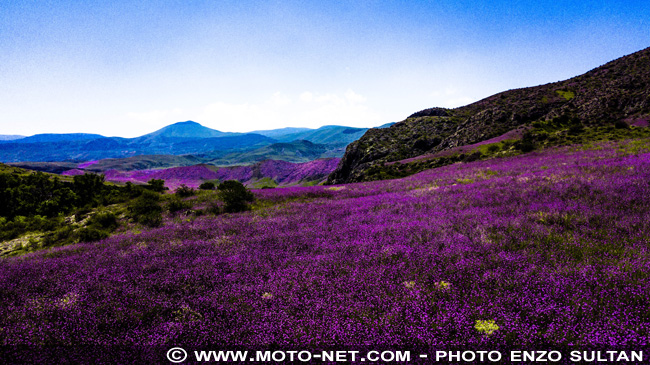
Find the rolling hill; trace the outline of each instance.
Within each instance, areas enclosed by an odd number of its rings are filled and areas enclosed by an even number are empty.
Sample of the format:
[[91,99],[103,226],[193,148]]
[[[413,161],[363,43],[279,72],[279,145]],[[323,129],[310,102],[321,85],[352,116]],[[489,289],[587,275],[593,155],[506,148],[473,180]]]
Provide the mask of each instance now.
[[[308,141],[296,141],[287,143],[276,143],[258,148],[234,152],[226,150],[218,150],[207,153],[176,155],[171,154],[141,155],[122,158],[113,158],[85,161],[81,163],[75,162],[21,162],[11,163],[11,165],[28,169],[53,173],[60,173],[74,169],[90,172],[99,173],[110,170],[128,171],[158,169],[205,164],[221,166],[231,166],[248,165],[270,159],[295,163],[301,163],[323,158],[338,158],[343,155],[344,148],[312,143]],[[210,143],[219,142],[221,147],[228,141],[241,136],[233,137],[211,138],[202,139],[196,145],[206,145]]]
[[[210,165],[201,164],[190,166],[184,166],[162,169],[145,169],[130,171],[107,170],[102,172],[105,176],[107,181],[122,183],[130,182],[142,184],[152,179],[160,179],[165,180],[165,185],[172,190],[183,184],[187,186],[195,188],[205,181],[214,181],[237,180],[248,186],[256,188],[307,184],[311,185],[324,182],[329,174],[334,170],[340,159],[335,158],[321,159],[300,163],[293,163],[285,161],[267,160],[244,166],[217,167]],[[80,175],[89,171],[76,168],[61,172],[66,176]]]
[[276,137],[277,141],[285,142],[297,140],[305,140],[319,144],[329,144],[346,145],[362,136],[368,129],[366,128],[355,128],[330,125],[332,126],[324,126],[318,129],[299,132]]
[[297,141],[282,143],[276,143],[249,151],[235,152],[214,159],[208,160],[208,163],[221,166],[247,164],[258,162],[269,159],[280,160],[291,162],[305,162],[325,157],[339,157],[341,156],[325,156],[327,153],[332,151],[333,147],[322,144],[316,144],[306,140],[299,140]]
[[179,122],[162,128],[154,132],[136,138],[137,142],[156,140],[166,140],[176,138],[187,138],[192,139],[207,138],[231,136],[242,135],[242,133],[237,133],[223,132],[202,126],[202,125],[193,121],[187,121],[183,122]]
[[263,135],[272,138],[277,139],[287,135],[299,133],[312,131],[312,129],[308,128],[285,127],[285,128],[276,129],[272,130],[256,130],[249,133],[254,133]]
[[74,133],[68,134],[38,134],[33,136],[20,138],[13,138],[7,139],[13,143],[19,144],[26,143],[45,143],[62,142],[85,141],[93,140],[106,137],[96,134]]
[[255,131],[250,133],[258,133],[275,139],[281,142],[288,142],[300,140],[304,140],[318,144],[330,144],[340,146],[344,146],[361,137],[369,128],[356,128],[343,126],[327,125],[317,129],[301,128],[287,128],[265,131]]
[[571,143],[574,135],[590,134],[597,139],[598,135],[611,134],[607,129],[647,126],[650,119],[650,47],[608,63],[579,76],[563,81],[532,87],[506,91],[489,97],[472,104],[454,109],[436,108],[426,109],[411,115],[405,120],[383,129],[370,129],[358,140],[349,145],[336,171],[330,176],[328,183],[335,184],[381,178],[381,173],[370,177],[369,170],[381,170],[384,164],[448,150],[489,140],[519,129],[526,145],[523,149],[565,140]]
[[20,139],[25,138],[25,136],[19,135],[0,135],[0,144],[2,140],[3,141],[16,140]]

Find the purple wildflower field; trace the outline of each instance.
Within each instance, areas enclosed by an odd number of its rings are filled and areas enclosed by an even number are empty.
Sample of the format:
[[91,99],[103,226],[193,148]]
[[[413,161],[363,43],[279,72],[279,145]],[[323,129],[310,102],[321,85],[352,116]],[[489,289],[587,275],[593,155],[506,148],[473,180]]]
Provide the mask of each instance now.
[[61,175],[66,176],[75,176],[82,175],[86,173],[84,170],[80,169],[72,169],[61,172]]
[[[168,217],[162,228],[113,236],[98,243],[77,244],[4,260],[0,268],[0,338],[3,345],[59,345],[194,346],[227,345],[328,346],[361,345],[422,346],[430,348],[465,346],[488,349],[542,346],[647,346],[650,333],[650,251],[650,153],[646,150],[630,152],[630,144],[608,143],[589,150],[558,148],[515,157],[450,165],[401,179],[335,186],[297,187],[254,191],[258,200],[253,212],[194,217]],[[493,321],[498,328],[489,333],[477,329],[477,321]]]
[[161,179],[165,180],[165,185],[172,190],[177,188],[182,184],[192,187],[197,187],[205,180],[218,179],[218,174],[206,166],[200,165],[194,165],[196,166],[178,167],[155,170],[122,171],[114,170],[109,170],[104,172],[107,181],[118,182],[133,182],[144,183],[152,179]]
[[[242,166],[224,167],[213,169],[205,165],[186,166],[162,169],[155,169],[128,171],[110,170],[103,172],[107,181],[122,183],[130,182],[137,183],[145,183],[152,179],[165,179],[165,185],[173,191],[181,185],[196,188],[203,182],[209,180],[236,180],[246,183],[252,183],[261,178],[270,178],[281,186],[287,186],[311,180],[325,180],[330,173],[335,169],[340,160],[339,158],[328,158],[302,163],[293,163],[284,161],[268,160],[261,162],[257,170],[250,166]],[[79,165],[79,168],[65,171],[61,174],[66,176],[82,175],[87,172],[80,169],[85,163],[87,167],[98,161],[90,161]]]
[[81,163],[77,165],[78,168],[83,169],[89,167],[98,163],[100,161],[96,160],[91,160],[93,161],[88,161]]

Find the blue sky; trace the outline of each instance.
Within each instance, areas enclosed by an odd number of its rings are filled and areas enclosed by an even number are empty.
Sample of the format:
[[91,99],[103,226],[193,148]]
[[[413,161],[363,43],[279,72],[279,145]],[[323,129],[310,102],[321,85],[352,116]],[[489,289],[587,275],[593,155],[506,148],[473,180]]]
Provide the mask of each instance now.
[[465,105],[504,90],[548,83],[575,76],[619,57],[650,46],[650,1],[468,1],[464,0],[398,1],[114,1],[100,2],[11,0],[0,2],[0,134],[20,134],[85,132],[130,137],[144,134],[174,122],[192,120],[221,131],[245,131],[293,126],[314,127],[329,124],[369,127],[399,121],[415,111],[435,106],[454,107]]

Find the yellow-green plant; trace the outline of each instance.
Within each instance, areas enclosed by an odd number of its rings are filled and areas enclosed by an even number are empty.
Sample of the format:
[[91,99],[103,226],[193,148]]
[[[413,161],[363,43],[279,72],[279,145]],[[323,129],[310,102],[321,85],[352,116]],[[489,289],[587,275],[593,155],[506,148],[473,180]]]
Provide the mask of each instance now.
[[405,281],[402,283],[406,288],[410,289],[414,288],[415,284],[415,281]]
[[440,282],[435,282],[434,284],[437,290],[446,291],[450,289],[450,283],[449,283],[445,281],[438,281]]
[[325,190],[336,191],[342,190],[345,189],[345,186],[335,186],[331,187],[325,188]]
[[476,320],[476,323],[474,327],[476,330],[489,336],[499,329],[499,328],[498,324],[497,326],[494,320]]

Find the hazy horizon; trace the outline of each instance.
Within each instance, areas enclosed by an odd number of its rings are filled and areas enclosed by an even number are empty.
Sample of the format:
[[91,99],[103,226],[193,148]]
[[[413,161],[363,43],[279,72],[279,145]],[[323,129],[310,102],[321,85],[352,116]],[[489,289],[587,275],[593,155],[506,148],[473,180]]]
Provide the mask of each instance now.
[[[220,132],[239,133],[245,134],[250,133],[266,131],[286,129],[296,128],[297,129],[304,128],[314,130],[330,126],[350,127],[352,126],[338,125],[327,124],[315,127],[310,127],[290,126],[266,129],[262,129],[252,130],[240,132],[234,132],[219,130]],[[0,134],[0,139],[0,140],[4,140],[1,137],[30,137],[35,135],[50,134],[96,134],[100,135],[100,133],[86,132],[79,132],[71,131],[73,132],[49,133],[37,133],[29,135],[7,134]],[[204,127],[211,128],[206,126],[201,123],[197,121],[187,120],[179,121],[172,122],[160,128],[146,132],[141,135],[153,133],[159,130],[175,124],[189,122],[194,122],[199,124]],[[132,137],[126,137],[118,135],[102,135],[105,137],[109,137],[132,138]],[[374,128],[372,127],[355,127],[358,128]],[[137,137],[142,135],[132,136]],[[373,127],[379,127],[378,125]],[[212,128],[211,129],[216,130]]]
[[239,2],[235,1],[151,2],[118,1],[107,3],[78,4],[68,1],[30,3],[21,1],[0,3],[0,109],[0,135],[31,135],[45,133],[94,133],[106,136],[135,137],[181,121],[192,120],[210,128],[226,132],[242,132],[293,127],[317,128],[323,125],[372,127],[402,120],[412,113],[430,107],[459,107],[509,89],[540,85],[576,76],[617,58],[648,47],[650,3],[643,1],[589,1],[564,3],[550,0],[516,2],[496,0],[481,3],[445,0],[403,2],[383,1],[328,4],[320,2],[272,1]]

